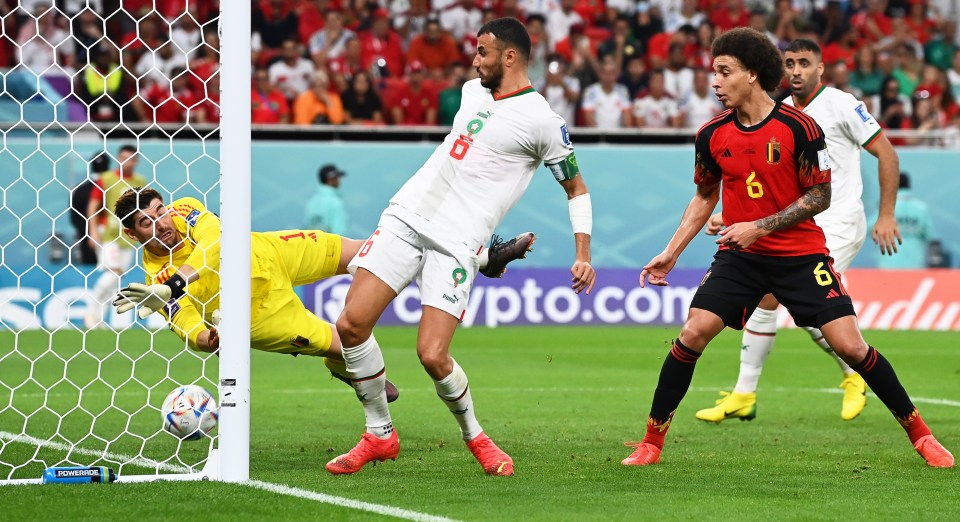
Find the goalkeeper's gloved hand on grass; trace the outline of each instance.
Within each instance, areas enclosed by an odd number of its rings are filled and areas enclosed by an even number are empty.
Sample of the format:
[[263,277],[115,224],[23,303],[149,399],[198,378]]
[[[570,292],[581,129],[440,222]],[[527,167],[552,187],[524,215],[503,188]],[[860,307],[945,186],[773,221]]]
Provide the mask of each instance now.
[[179,299],[185,292],[186,282],[180,274],[176,274],[162,284],[148,285],[136,283],[131,283],[120,291],[116,299],[113,303],[118,313],[123,313],[135,309],[139,304],[138,317],[144,319],[163,308],[169,301]]

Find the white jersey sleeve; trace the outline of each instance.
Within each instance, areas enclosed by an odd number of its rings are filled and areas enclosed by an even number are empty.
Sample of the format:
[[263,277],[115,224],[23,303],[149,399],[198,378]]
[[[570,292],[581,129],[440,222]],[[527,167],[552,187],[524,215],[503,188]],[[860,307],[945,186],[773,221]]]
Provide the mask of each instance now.
[[569,132],[565,122],[559,115],[552,113],[547,117],[543,118],[539,121],[539,149],[537,152],[537,156],[541,157],[546,165],[556,164],[565,160],[573,151],[573,147],[570,138]]
[[840,102],[834,108],[837,113],[837,118],[840,122],[845,134],[854,142],[864,147],[876,138],[882,130],[880,125],[867,109],[865,103],[848,93],[843,93],[837,97]]

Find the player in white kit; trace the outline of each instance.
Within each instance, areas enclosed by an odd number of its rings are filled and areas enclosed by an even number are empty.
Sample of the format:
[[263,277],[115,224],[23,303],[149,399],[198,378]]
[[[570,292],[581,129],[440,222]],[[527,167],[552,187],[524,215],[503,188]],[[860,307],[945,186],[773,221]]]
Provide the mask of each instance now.
[[484,433],[476,418],[466,375],[448,352],[455,331],[466,310],[469,293],[478,270],[477,259],[498,223],[520,198],[541,163],[545,164],[566,192],[577,252],[571,271],[574,291],[590,293],[596,276],[589,259],[592,212],[590,196],[578,168],[564,120],[552,111],[544,98],[531,87],[527,72],[531,38],[517,19],[503,18],[486,23],[478,32],[478,51],[473,63],[480,77],[464,84],[461,104],[450,133],[416,174],[398,191],[381,217],[378,227],[349,265],[356,272],[337,323],[349,375],[364,408],[367,429],[354,449],[328,462],[325,469],[334,474],[356,473],[368,462],[397,458],[400,447],[384,394],[385,370],[382,354],[372,331],[383,310],[415,278],[421,290],[422,310],[416,350],[439,395],[459,423],[463,439],[487,474],[502,476],[513,475],[513,460]]
[[[797,107],[814,118],[824,131],[832,173],[832,197],[830,207],[815,217],[815,222],[823,229],[835,272],[842,273],[849,267],[865,241],[867,225],[863,206],[860,153],[861,147],[879,159],[880,214],[871,235],[883,255],[893,255],[902,241],[894,214],[899,177],[899,162],[898,155],[865,105],[851,94],[820,84],[824,69],[820,47],[811,40],[797,39],[784,50],[784,62],[792,93],[784,102]],[[698,419],[710,422],[720,422],[733,417],[751,421],[756,415],[756,389],[763,365],[773,347],[777,328],[778,302],[773,295],[766,295],[744,326],[740,370],[737,383],[732,393],[724,392],[714,407],[701,410],[695,414]],[[818,329],[807,327],[808,331],[815,343],[836,360],[844,375],[840,387],[844,389],[841,416],[844,420],[851,420],[861,413],[866,403],[866,385],[862,377],[835,354]],[[723,225],[719,213],[709,219],[707,234],[716,234]]]

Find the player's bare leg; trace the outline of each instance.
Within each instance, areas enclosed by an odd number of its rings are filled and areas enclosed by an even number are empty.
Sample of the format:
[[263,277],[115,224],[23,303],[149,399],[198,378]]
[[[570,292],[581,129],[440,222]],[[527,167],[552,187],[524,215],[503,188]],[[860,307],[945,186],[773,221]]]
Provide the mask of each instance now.
[[837,362],[844,376],[839,386],[844,392],[842,401],[841,418],[845,420],[851,420],[855,418],[862,412],[866,405],[866,393],[867,385],[863,378],[849,365],[840,357],[836,353],[826,340],[820,330],[816,328],[804,327],[811,338],[820,348]]
[[661,370],[648,418],[646,432],[642,441],[625,443],[636,449],[632,454],[622,461],[622,465],[646,465],[655,464],[659,462],[666,435],[675,411],[689,388],[697,361],[709,342],[724,329],[723,319],[712,312],[697,308],[690,308],[688,318],[665,360]]
[[496,445],[483,431],[477,420],[466,374],[449,353],[449,347],[459,322],[457,318],[446,312],[430,306],[424,305],[418,335],[417,352],[424,369],[433,380],[439,397],[443,400],[459,424],[463,440],[488,475],[508,476],[513,474],[513,462],[509,455],[499,449]]
[[952,454],[941,445],[932,434],[901,384],[892,366],[877,350],[867,344],[858,328],[855,316],[850,315],[836,319],[824,325],[820,329],[828,343],[853,369],[859,373],[881,401],[892,413],[904,429],[915,448],[931,467],[953,467],[954,461]]
[[366,430],[358,444],[348,453],[341,455],[327,463],[326,469],[333,474],[348,474],[360,471],[367,462],[397,458],[400,448],[399,438],[393,427],[385,392],[386,375],[383,357],[372,331],[382,312],[396,296],[394,290],[366,269],[358,269],[347,295],[344,309],[337,321],[337,328],[342,344],[342,352],[352,384],[363,405],[366,421]]

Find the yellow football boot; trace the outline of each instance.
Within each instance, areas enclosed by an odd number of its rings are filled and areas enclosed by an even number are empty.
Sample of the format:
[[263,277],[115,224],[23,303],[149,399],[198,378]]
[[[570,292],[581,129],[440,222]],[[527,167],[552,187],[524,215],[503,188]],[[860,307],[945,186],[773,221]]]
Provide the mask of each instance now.
[[722,397],[716,401],[715,407],[700,410],[696,414],[697,419],[708,422],[720,423],[721,421],[733,418],[738,418],[744,421],[753,420],[756,416],[756,393],[741,393],[720,391]]
[[863,378],[857,373],[852,373],[845,376],[839,387],[844,389],[841,416],[843,420],[851,420],[858,416],[866,406],[866,384]]

